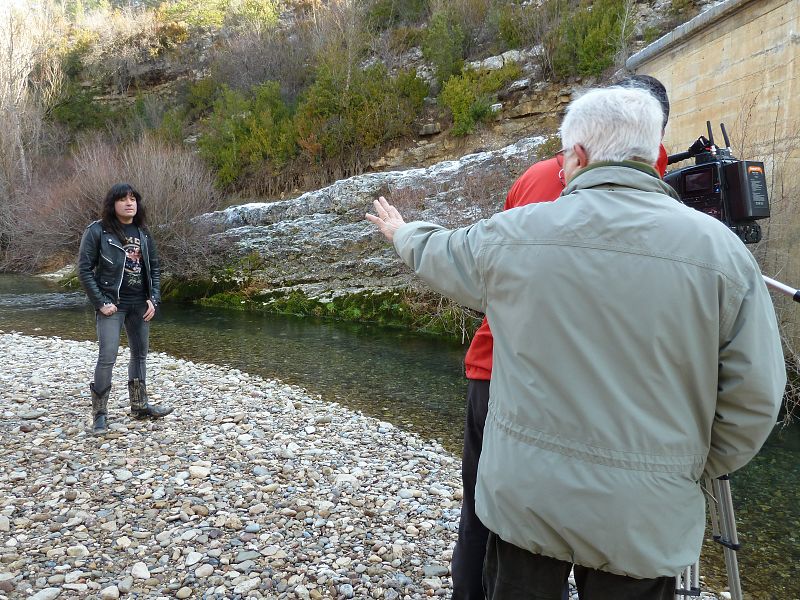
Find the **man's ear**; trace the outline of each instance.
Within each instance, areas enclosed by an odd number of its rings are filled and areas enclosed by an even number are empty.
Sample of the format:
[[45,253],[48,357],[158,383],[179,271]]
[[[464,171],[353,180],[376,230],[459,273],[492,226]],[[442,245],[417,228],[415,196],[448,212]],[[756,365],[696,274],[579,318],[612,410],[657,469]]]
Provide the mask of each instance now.
[[586,167],[589,163],[588,154],[583,146],[579,144],[573,145],[573,151],[575,154],[578,161],[578,168],[582,168]]

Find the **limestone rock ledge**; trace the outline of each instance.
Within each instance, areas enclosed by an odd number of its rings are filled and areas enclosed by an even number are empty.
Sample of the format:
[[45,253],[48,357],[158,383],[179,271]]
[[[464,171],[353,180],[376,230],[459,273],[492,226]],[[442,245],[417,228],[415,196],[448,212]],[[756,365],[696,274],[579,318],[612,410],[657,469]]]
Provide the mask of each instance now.
[[327,187],[303,194],[295,199],[266,203],[248,203],[201,216],[197,220],[210,231],[211,246],[220,249],[234,259],[257,255],[258,268],[248,276],[250,285],[272,293],[299,291],[310,297],[335,296],[361,290],[387,290],[405,288],[411,279],[410,273],[397,258],[393,250],[364,217],[378,196],[383,195],[396,204],[406,220],[427,220],[451,227],[467,225],[501,210],[508,187],[543,151],[546,138],[539,136],[523,139],[498,151],[469,154],[457,160],[441,162],[430,167],[366,174],[338,181]]

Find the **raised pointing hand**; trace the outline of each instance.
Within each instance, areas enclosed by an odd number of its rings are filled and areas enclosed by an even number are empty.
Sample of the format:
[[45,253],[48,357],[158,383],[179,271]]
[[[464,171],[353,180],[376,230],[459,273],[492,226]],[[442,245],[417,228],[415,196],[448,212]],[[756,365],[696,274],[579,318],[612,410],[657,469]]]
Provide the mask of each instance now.
[[392,242],[394,234],[399,228],[406,223],[396,208],[392,205],[381,195],[377,200],[373,201],[376,216],[370,213],[366,213],[366,219],[378,226],[382,234],[386,237],[388,241]]

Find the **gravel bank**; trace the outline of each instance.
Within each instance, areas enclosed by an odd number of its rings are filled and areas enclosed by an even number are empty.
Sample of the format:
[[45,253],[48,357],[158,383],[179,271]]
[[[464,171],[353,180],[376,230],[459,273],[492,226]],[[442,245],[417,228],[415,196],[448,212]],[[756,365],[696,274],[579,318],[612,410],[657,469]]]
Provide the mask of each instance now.
[[449,564],[456,537],[461,500],[460,460],[435,443],[307,394],[304,390],[222,366],[199,364],[152,352],[147,360],[151,401],[173,403],[176,412],[158,422],[129,419],[126,387],[128,350],[120,349],[109,406],[109,434],[99,439],[89,434],[91,404],[88,385],[96,356],[96,343],[0,333],[0,599],[126,598],[415,599],[450,596]]
[[450,595],[448,571],[460,507],[460,461],[437,444],[308,395],[303,390],[224,367],[194,363],[153,352],[148,360],[151,400],[173,403],[177,411],[159,422],[134,421],[127,415],[127,348],[119,354],[109,408],[110,433],[104,438],[91,437],[89,383],[96,355],[96,344],[0,333],[0,598],[132,598],[419,598]]

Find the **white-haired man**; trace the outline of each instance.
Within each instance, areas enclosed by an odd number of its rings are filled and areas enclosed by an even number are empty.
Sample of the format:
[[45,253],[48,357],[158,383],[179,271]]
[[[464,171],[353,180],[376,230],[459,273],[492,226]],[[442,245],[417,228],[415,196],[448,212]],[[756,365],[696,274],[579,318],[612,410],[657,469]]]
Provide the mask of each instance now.
[[656,98],[642,89],[614,87],[590,91],[570,104],[561,128],[567,186],[557,201],[513,209],[466,228],[451,231],[424,221],[405,224],[399,212],[382,198],[375,202],[376,215],[366,215],[393,243],[400,257],[436,290],[472,308],[486,312],[495,334],[493,376],[476,493],[477,515],[491,532],[484,567],[484,583],[489,600],[557,600],[573,564],[580,596],[587,599],[666,600],[674,597],[675,575],[698,558],[705,526],[704,497],[699,483],[704,475],[715,477],[739,469],[757,453],[775,423],[786,376],[774,309],[753,256],[723,223],[683,205],[652,168],[659,151],[663,114]]

